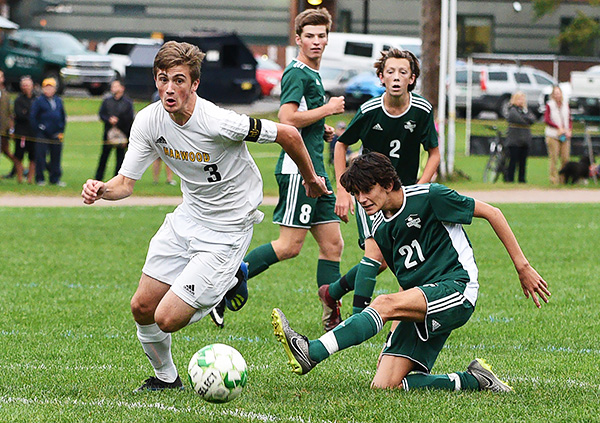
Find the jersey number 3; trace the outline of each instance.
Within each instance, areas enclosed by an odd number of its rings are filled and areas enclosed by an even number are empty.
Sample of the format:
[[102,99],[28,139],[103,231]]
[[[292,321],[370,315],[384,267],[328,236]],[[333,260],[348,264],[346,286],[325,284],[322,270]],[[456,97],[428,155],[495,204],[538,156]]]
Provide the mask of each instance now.
[[[425,257],[424,256],[420,245],[416,239],[411,242],[411,245],[404,245],[400,247],[398,251],[401,255],[406,256],[404,263],[407,270],[425,261]],[[414,256],[416,252],[416,257]]]
[[204,166],[204,171],[208,173],[207,180],[207,181],[212,183],[220,181],[222,178],[221,174],[218,172],[218,168],[216,164],[212,164]]

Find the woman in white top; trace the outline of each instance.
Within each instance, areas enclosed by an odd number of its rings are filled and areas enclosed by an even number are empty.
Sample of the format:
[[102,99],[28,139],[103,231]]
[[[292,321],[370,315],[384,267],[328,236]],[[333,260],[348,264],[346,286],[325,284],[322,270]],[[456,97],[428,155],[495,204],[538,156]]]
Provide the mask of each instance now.
[[563,95],[560,87],[554,86],[550,99],[547,103],[544,118],[546,124],[545,131],[545,138],[547,146],[549,159],[549,170],[550,182],[555,185],[559,183],[559,176],[556,164],[560,157],[560,169],[570,160],[570,142],[572,134],[572,124],[568,102],[563,100]]

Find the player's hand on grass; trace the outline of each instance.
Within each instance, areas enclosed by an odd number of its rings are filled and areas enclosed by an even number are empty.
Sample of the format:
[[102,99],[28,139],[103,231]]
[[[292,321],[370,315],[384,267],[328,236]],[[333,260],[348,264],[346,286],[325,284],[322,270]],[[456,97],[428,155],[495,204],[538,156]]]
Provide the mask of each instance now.
[[331,97],[328,103],[327,104],[331,109],[331,114],[340,114],[344,112],[345,108],[345,100],[343,96],[338,96],[340,97]]
[[548,288],[548,284],[528,262],[523,268],[517,269],[522,289],[525,296],[527,298],[531,297],[537,308],[541,308],[540,298],[547,304],[551,294]]
[[324,127],[324,135],[323,137],[325,141],[329,143],[332,142],[334,134],[334,129],[332,126],[325,124]]
[[336,214],[339,218],[347,224],[349,220],[348,213],[350,211],[351,214],[354,214],[354,203],[351,196],[348,192],[343,189],[338,188],[338,192],[336,198],[335,208],[334,210]]
[[316,198],[322,195],[331,194],[333,193],[327,188],[324,177],[318,176],[317,179],[311,182],[307,182],[306,180],[303,180],[303,184],[305,188],[307,196],[311,198]]
[[96,180],[88,179],[84,185],[83,183],[82,196],[85,204],[92,204],[96,201],[101,198],[105,191],[106,190],[104,182]]

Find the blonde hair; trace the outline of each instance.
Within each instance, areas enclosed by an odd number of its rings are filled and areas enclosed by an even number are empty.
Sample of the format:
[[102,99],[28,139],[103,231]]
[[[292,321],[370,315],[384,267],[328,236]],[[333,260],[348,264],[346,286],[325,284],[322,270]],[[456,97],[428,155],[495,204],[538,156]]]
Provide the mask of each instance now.
[[302,12],[296,16],[295,21],[295,31],[298,36],[302,35],[303,28],[308,25],[322,25],[326,26],[326,31],[328,35],[331,28],[332,22],[332,18],[330,14],[327,9],[323,8],[318,8],[316,9],[308,9]]
[[200,80],[201,64],[205,55],[197,46],[184,42],[169,41],[162,46],[155,57],[153,67],[153,74],[155,78],[160,69],[164,71],[180,65],[187,66],[189,70],[192,81]]
[[519,97],[524,97],[522,98],[526,100],[526,94],[522,91],[518,91],[513,94],[512,95],[510,99],[510,104],[513,105],[517,105],[516,103]]

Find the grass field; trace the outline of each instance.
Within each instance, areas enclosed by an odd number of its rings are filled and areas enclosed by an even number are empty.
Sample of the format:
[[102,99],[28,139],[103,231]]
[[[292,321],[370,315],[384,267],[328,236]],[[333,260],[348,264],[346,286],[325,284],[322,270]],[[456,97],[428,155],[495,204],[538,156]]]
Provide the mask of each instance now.
[[[550,303],[538,311],[522,294],[510,260],[487,223],[478,221],[467,228],[479,263],[481,288],[477,309],[469,322],[450,337],[433,370],[438,373],[463,370],[474,357],[487,359],[498,374],[512,384],[516,392],[504,396],[485,392],[375,391],[368,389],[386,330],[366,343],[335,355],[302,378],[289,373],[282,348],[272,333],[270,314],[272,307],[282,307],[295,328],[311,337],[320,336],[320,305],[316,296],[315,274],[317,250],[314,241],[309,237],[300,257],[277,265],[250,281],[250,301],[241,312],[226,314],[226,328],[219,330],[207,318],[173,335],[173,355],[182,375],[193,352],[207,344],[217,342],[231,344],[243,354],[249,366],[249,383],[241,397],[229,404],[217,405],[207,404],[191,391],[136,394],[130,393],[152,372],[137,340],[128,302],[134,292],[149,241],[170,207],[102,208],[0,208],[3,255],[0,270],[0,422],[390,422],[418,421],[423,422],[587,422],[599,420],[600,385],[598,332],[600,293],[598,288],[599,262],[594,253],[600,234],[597,205],[506,205],[502,207],[529,259],[550,284],[553,293]],[[355,243],[355,224],[342,225],[346,246],[341,267],[346,270],[362,256]],[[266,220],[255,228],[252,247],[276,238],[277,227],[269,222],[272,208],[265,207]],[[377,295],[398,289],[388,271],[378,278]],[[343,315],[350,313],[351,298],[346,297]]]

